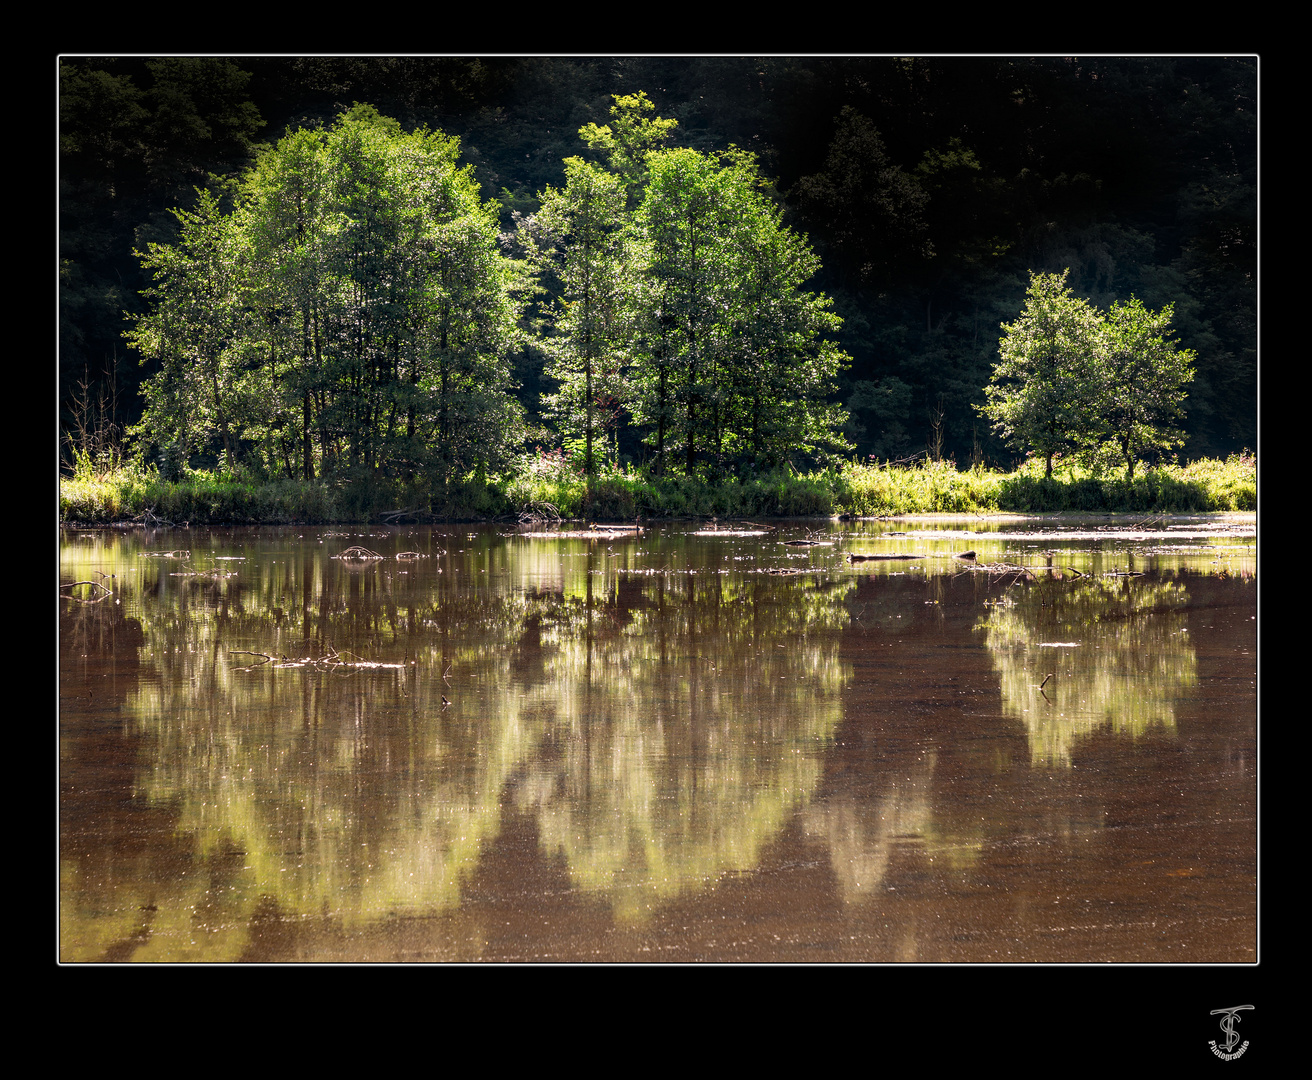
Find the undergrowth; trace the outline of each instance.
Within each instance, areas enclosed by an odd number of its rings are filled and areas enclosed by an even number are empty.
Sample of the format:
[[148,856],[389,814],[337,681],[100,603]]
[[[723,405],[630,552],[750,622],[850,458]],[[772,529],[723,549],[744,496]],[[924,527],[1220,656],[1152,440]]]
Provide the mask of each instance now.
[[508,474],[437,485],[419,478],[408,483],[366,475],[312,480],[261,480],[186,469],[178,480],[165,480],[155,469],[126,466],[100,473],[86,467],[59,481],[60,521],[93,524],[154,520],[198,524],[321,524],[386,520],[402,510],[413,519],[485,520],[526,515],[616,521],[661,517],[882,516],[929,513],[1152,512],[1158,513],[1252,511],[1257,507],[1256,457],[1246,453],[1229,458],[1143,469],[1131,482],[1120,476],[1098,476],[1071,464],[1059,467],[1046,479],[1041,464],[1033,461],[1012,473],[957,469],[953,462],[924,462],[908,468],[856,462],[803,474],[786,468],[748,478],[657,477],[633,468],[606,468],[589,481],[558,454],[521,461]]

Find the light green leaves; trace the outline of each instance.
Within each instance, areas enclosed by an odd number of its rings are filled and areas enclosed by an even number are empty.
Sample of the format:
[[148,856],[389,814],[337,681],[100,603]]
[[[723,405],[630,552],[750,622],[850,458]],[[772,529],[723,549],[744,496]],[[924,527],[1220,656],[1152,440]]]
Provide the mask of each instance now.
[[1070,450],[1089,460],[1104,458],[1103,447],[1114,444],[1132,479],[1135,463],[1144,451],[1181,445],[1182,434],[1169,424],[1181,415],[1186,386],[1193,376],[1193,353],[1168,340],[1172,306],[1153,314],[1136,299],[1115,303],[1105,315],[1064,286],[1069,270],[1059,274],[1032,274],[1025,306],[1017,322],[1004,324],[999,356],[981,411],[992,421],[994,430],[1016,448],[1030,448],[1046,459],[1046,475],[1051,476],[1054,456]]

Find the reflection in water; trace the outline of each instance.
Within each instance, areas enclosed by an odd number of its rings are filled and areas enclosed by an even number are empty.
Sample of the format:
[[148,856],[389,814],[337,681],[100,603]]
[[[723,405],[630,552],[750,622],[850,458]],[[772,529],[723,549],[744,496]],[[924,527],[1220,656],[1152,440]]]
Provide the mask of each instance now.
[[562,607],[542,642],[553,647],[546,668],[549,693],[542,705],[559,751],[533,764],[521,788],[520,805],[534,807],[545,847],[565,854],[572,880],[588,891],[604,892],[621,917],[638,917],[655,902],[714,882],[726,871],[752,868],[765,844],[816,787],[823,750],[841,719],[842,668],[837,654],[850,582],[819,590],[800,583],[692,574],[644,579],[623,624],[591,604]]
[[[123,595],[140,602],[146,664],[153,672],[128,695],[124,709],[147,751],[136,781],[138,795],[176,814],[176,829],[209,865],[238,852],[224,886],[224,925],[239,929],[270,897],[285,914],[327,915],[347,926],[393,912],[454,908],[485,847],[500,832],[503,792],[535,815],[543,847],[563,856],[577,886],[605,897],[623,919],[641,918],[655,901],[713,884],[725,871],[753,867],[763,846],[816,787],[823,750],[841,719],[839,643],[851,583],[685,573],[623,578],[615,558],[599,555],[584,541],[522,546],[512,573],[534,584],[515,588],[505,545],[493,550],[486,539],[399,564],[339,565],[320,552],[246,566],[239,580],[175,577],[176,564],[140,560],[139,585]],[[134,959],[236,959],[244,946],[241,933],[207,935],[203,941],[158,917]],[[132,905],[141,910],[193,911],[212,890],[212,866],[189,894]],[[300,663],[327,653],[349,661],[333,667]],[[350,666],[355,657],[388,667]]]
[[1067,579],[1045,578],[1011,590],[992,606],[980,625],[1001,681],[1003,711],[1027,726],[1033,765],[1070,767],[1072,742],[1108,725],[1115,734],[1138,738],[1153,729],[1175,733],[1174,702],[1184,689],[1196,683],[1196,664],[1183,613],[1189,597],[1183,585],[1171,580],[1148,580],[1137,576]]
[[[715,936],[692,949],[685,924],[786,868],[813,877],[800,910],[786,888],[764,910],[787,909],[755,959],[820,959],[820,953],[779,951],[851,920],[832,959],[951,959],[976,913],[936,910],[934,896],[1023,895],[1051,864],[1079,867],[1095,843],[1108,847],[1112,867],[1134,866],[1136,882],[1193,883],[1191,866],[1110,850],[1126,839],[1159,835],[1105,827],[1143,816],[1127,801],[1147,774],[1144,762],[1121,769],[1116,743],[1135,748],[1150,731],[1172,737],[1198,677],[1190,590],[1203,591],[1208,611],[1253,601],[1221,576],[1102,577],[1115,553],[1064,550],[1060,578],[1035,542],[860,536],[850,548],[925,548],[924,561],[848,566],[841,546],[788,549],[778,538],[698,537],[674,528],[636,537],[528,540],[487,529],[331,532],[287,529],[165,534],[148,549],[190,548],[172,557],[146,557],[134,535],[71,536],[60,548],[62,582],[113,574],[114,597],[98,605],[65,601],[61,621],[61,958],[68,961],[361,958],[388,926],[427,926],[426,958],[533,957],[517,943],[543,931],[542,898],[567,895],[580,941],[555,958],[594,957],[596,934],[660,941],[668,959],[738,956]],[[1227,730],[1214,792],[1230,806],[1247,805],[1249,734]],[[967,542],[985,565],[1008,559],[1040,575],[1021,583],[954,558]],[[1247,851],[1246,817],[1227,809],[1227,852]],[[1246,912],[1242,862],[1212,879],[1240,881],[1227,910]],[[1216,837],[1184,838],[1160,834],[1170,851],[1213,849]],[[331,557],[356,544],[381,552],[384,559],[356,565]],[[1101,769],[1083,769],[1094,730],[1107,730]],[[1082,889],[1064,879],[1042,912]],[[917,904],[897,920],[884,913],[902,897]],[[1144,787],[1145,806],[1162,805],[1158,787]],[[1244,955],[1229,940],[1214,956]],[[1034,942],[1059,940],[1042,924]]]
[[807,833],[827,845],[843,901],[850,903],[881,889],[895,853],[910,848],[955,869],[969,868],[983,848],[981,836],[965,837],[945,835],[934,814],[933,795],[936,754],[928,753],[903,775],[884,775],[879,795],[871,801],[835,800],[822,807],[808,807],[802,818]]

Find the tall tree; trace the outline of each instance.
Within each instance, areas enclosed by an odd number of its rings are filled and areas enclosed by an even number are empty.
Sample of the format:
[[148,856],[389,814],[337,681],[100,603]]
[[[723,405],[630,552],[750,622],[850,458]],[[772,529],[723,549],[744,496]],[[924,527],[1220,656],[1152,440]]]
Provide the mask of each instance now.
[[753,155],[737,151],[715,156],[684,149],[654,152],[647,157],[649,180],[636,218],[642,281],[635,293],[634,415],[647,428],[661,469],[681,450],[683,471],[690,476],[704,459],[718,472],[733,464],[780,462],[790,452],[809,454],[846,446],[837,430],[846,416],[825,402],[847,357],[824,337],[839,326],[826,298],[806,292],[803,285],[820,267],[808,245],[784,226],[778,209],[763,193]]
[[1098,406],[1096,414],[1102,423],[1092,441],[1110,441],[1126,465],[1126,480],[1132,480],[1136,463],[1146,450],[1166,450],[1183,444],[1184,434],[1175,424],[1182,416],[1187,385],[1193,379],[1195,352],[1179,349],[1169,328],[1174,308],[1169,304],[1157,313],[1148,310],[1139,299],[1133,297],[1127,302],[1115,302],[1109,310],[1104,323],[1099,357]]
[[[262,414],[236,430],[229,411],[213,410],[230,464],[239,442],[260,442],[267,461],[292,472],[297,448],[301,474],[352,468],[409,476],[423,468],[443,484],[502,461],[521,429],[508,360],[518,341],[520,272],[499,250],[495,204],[482,203],[470,169],[458,166],[459,141],[425,129],[410,134],[369,106],[356,105],[326,132],[292,132],[246,176],[239,210],[225,219],[210,196],[176,248],[154,245],[147,257],[156,274],[156,310],[138,320],[129,337],[139,349],[157,348],[165,328],[179,341],[180,312],[188,312],[201,372],[227,361],[230,374],[257,372],[267,385]],[[177,401],[182,416],[196,399],[193,374],[173,364],[152,381],[151,392],[160,403]],[[244,260],[201,259],[206,228],[225,238]],[[149,411],[141,433],[158,439],[168,434],[163,404]],[[206,298],[194,313],[187,296]]]
[[1003,324],[1004,334],[990,384],[985,389],[987,403],[976,408],[992,422],[993,429],[1010,445],[1018,449],[1031,448],[1045,459],[1045,477],[1051,477],[1054,457],[1065,450],[1079,448],[1086,434],[1095,429],[1096,398],[1093,365],[1102,327],[1096,309],[1065,286],[1069,270],[1058,274],[1032,274],[1021,316],[1012,324]]
[[618,419],[618,404],[625,396],[621,372],[628,338],[628,307],[632,293],[626,223],[626,194],[623,179],[577,157],[566,159],[566,185],[561,189],[549,189],[541,195],[541,208],[526,231],[540,264],[560,282],[561,293],[550,311],[552,335],[543,343],[550,359],[545,373],[559,383],[561,390],[543,401],[547,415],[554,419],[567,440],[583,442],[585,475],[592,476],[596,470],[594,444]]
[[126,337],[144,358],[155,358],[160,364],[160,374],[146,385],[147,406],[139,428],[160,445],[177,445],[183,453],[202,448],[217,434],[228,468],[235,466],[237,430],[247,372],[242,365],[240,344],[246,329],[242,297],[244,268],[239,258],[240,244],[231,218],[222,215],[215,197],[201,190],[196,211],[175,210],[182,229],[177,245],[152,245],[137,254],[155,281],[144,293],[153,303],[153,311],[137,320]]

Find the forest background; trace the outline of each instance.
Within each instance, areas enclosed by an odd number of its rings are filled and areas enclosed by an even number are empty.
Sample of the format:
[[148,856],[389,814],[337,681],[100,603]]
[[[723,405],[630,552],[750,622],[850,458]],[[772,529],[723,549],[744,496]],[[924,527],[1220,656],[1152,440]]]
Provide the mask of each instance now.
[[[107,402],[112,424],[123,431],[141,417],[140,386],[155,373],[124,345],[125,314],[142,314],[148,281],[134,252],[178,238],[174,207],[196,208],[198,187],[221,191],[290,130],[331,124],[355,102],[368,102],[410,131],[425,125],[456,137],[485,199],[496,198],[504,231],[539,209],[539,193],[565,182],[565,160],[580,153],[579,128],[607,122],[614,95],[647,92],[659,116],[679,121],[669,143],[711,153],[736,146],[752,152],[783,207],[785,224],[808,237],[824,266],[807,287],[833,297],[839,347],[852,358],[833,396],[849,413],[845,434],[861,460],[904,457],[931,447],[937,456],[1010,467],[1019,455],[996,440],[976,410],[998,354],[999,324],[1016,318],[1033,272],[1069,272],[1071,289],[1103,309],[1132,295],[1154,310],[1173,303],[1176,337],[1198,357],[1186,405],[1184,458],[1220,457],[1257,444],[1257,62],[1255,58],[741,57],[685,58],[264,57],[227,58],[67,57],[60,60],[60,423],[67,432],[89,401]],[[529,342],[515,357],[516,392],[534,424],[553,389],[546,351]],[[620,455],[638,462],[644,453],[636,427],[619,431]]]

